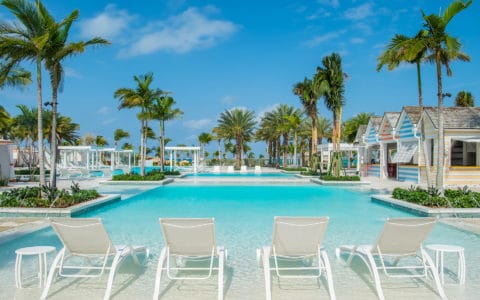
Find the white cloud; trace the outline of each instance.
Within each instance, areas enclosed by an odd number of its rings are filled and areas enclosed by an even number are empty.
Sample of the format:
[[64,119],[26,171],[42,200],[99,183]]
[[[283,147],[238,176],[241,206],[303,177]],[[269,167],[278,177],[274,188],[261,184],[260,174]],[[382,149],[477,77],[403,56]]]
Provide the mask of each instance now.
[[226,96],[221,99],[221,103],[228,105],[231,105],[233,102],[233,97],[231,96],[227,96],[229,95]]
[[334,8],[340,7],[339,6],[339,0],[318,0],[317,2],[323,5],[330,6]]
[[114,118],[110,118],[112,119],[107,119],[102,121],[102,124],[105,125],[111,124],[115,122],[117,120]]
[[170,51],[178,53],[185,53],[197,49],[212,47],[221,39],[227,38],[237,31],[238,27],[237,25],[229,21],[211,18],[210,15],[218,10],[213,6],[208,6],[201,10],[195,7],[189,8],[178,15],[170,17],[167,20],[158,22],[147,27],[148,31],[142,34],[137,40],[132,42],[132,47],[125,49],[119,54],[124,57],[143,55],[159,51]]
[[273,104],[263,108],[258,112],[256,120],[258,122],[260,122],[262,118],[263,118],[266,113],[271,112],[277,109],[280,105],[280,103],[277,103]]
[[365,42],[365,39],[357,37],[351,38],[351,43],[356,44],[361,44]]
[[96,113],[102,115],[107,115],[111,113],[112,112],[112,108],[111,107],[103,106],[104,107],[99,108]]
[[111,39],[117,37],[120,33],[124,33],[125,30],[129,28],[131,21],[135,19],[135,16],[129,14],[127,10],[121,10],[117,8],[114,4],[108,4],[103,12],[92,18],[83,20],[80,24],[80,33],[82,37],[86,38],[90,38],[95,36],[99,36],[103,38]]
[[334,32],[331,32],[321,35],[315,37],[306,42],[307,45],[311,47],[317,46],[318,45],[322,43],[336,38],[340,36],[343,32],[344,31],[338,31]]
[[77,72],[77,71],[72,68],[66,67],[63,68],[66,77],[69,77],[77,79],[82,79],[83,77],[82,75]]
[[204,119],[195,120],[191,120],[183,122],[183,125],[188,128],[193,129],[204,129],[208,128],[212,126],[213,122],[211,119],[207,118],[202,118]]
[[372,4],[370,3],[366,3],[356,7],[350,8],[345,11],[344,16],[346,19],[353,20],[359,20],[367,18],[373,15],[374,15],[372,8]]

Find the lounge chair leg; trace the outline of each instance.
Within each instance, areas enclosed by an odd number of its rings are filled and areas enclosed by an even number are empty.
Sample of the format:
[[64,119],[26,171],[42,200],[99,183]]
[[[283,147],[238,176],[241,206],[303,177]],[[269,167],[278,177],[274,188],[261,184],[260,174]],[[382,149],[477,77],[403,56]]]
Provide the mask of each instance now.
[[119,266],[121,261],[124,259],[127,254],[132,254],[132,251],[134,251],[129,247],[116,254],[113,260],[109,275],[107,286],[104,297],[104,300],[106,300],[110,299],[113,282],[117,270]]
[[375,283],[375,287],[377,292],[378,297],[380,300],[384,300],[385,299],[381,285],[380,280],[379,274],[376,266],[375,261],[371,253],[369,252],[368,251],[367,256],[369,264],[369,268],[373,277]]
[[321,251],[321,253],[322,259],[326,269],[326,273],[328,288],[331,300],[336,300],[336,297],[333,284],[333,279],[332,275],[331,268],[328,257],[326,251]]
[[263,251],[263,255],[262,260],[263,258],[263,264],[264,272],[265,282],[266,300],[271,300],[271,275],[269,259],[270,259],[270,248],[268,247],[264,247]]
[[225,253],[223,248],[220,248],[218,251],[219,258],[218,273],[218,300],[223,300],[224,293],[223,289],[224,285],[224,273]]
[[49,271],[49,272],[46,283],[41,295],[40,300],[44,300],[47,298],[50,286],[51,286],[55,272],[57,269],[59,263],[65,252],[65,248],[63,248],[57,255],[52,263],[52,265]]
[[437,290],[441,299],[446,300],[448,299],[445,293],[439,278],[438,271],[433,261],[427,252],[422,248],[421,251],[424,258],[426,259],[435,282]]
[[166,255],[166,247],[164,247],[161,251],[158,264],[156,273],[155,282],[154,292],[153,299],[156,300],[158,299],[160,292],[160,287],[161,277],[163,269],[163,265],[165,261]]

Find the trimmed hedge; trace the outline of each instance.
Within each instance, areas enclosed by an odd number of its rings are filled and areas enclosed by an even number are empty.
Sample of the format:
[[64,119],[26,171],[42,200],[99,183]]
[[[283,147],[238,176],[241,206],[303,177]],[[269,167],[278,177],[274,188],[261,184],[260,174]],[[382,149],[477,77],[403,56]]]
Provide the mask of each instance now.
[[303,167],[295,167],[297,168],[291,167],[287,167],[285,168],[281,168],[285,171],[292,172],[300,171],[301,172],[307,171],[307,169]]
[[[48,186],[43,186],[42,188],[38,187],[30,187],[18,188],[7,191],[0,194],[0,207],[36,207],[47,208],[51,207],[56,208],[63,208],[94,199],[99,197],[101,195],[95,190],[78,190],[73,187],[71,191],[54,189]],[[46,197],[42,198],[42,191]]]
[[432,188],[428,190],[425,190],[419,187],[412,187],[408,189],[399,188],[395,188],[392,193],[393,198],[425,206],[431,207],[454,208],[480,208],[480,193],[471,191],[465,187],[462,189],[454,190],[448,189],[444,191],[444,197],[440,196],[437,190]]
[[330,181],[359,181],[362,179],[358,176],[340,176],[338,177],[330,175],[321,175],[320,178],[321,180]]
[[[133,173],[116,175],[112,177],[113,182],[114,181],[159,181],[164,179],[165,177],[165,173],[161,172],[161,170],[153,170],[149,172],[144,176],[142,176],[139,174]],[[173,175],[173,173],[177,172],[180,174],[178,171],[168,172]]]

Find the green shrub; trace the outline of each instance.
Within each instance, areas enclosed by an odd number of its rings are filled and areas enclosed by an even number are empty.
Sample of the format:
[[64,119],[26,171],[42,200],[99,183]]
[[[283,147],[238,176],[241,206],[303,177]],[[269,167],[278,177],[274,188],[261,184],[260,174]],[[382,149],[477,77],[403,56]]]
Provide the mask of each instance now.
[[[79,190],[78,192],[70,194],[66,189],[59,190],[46,185],[41,188],[39,187],[27,187],[14,189],[0,193],[0,207],[52,207],[59,208],[66,207],[83,202],[97,198],[101,195],[95,190]],[[42,190],[46,197],[42,198]]]
[[165,177],[164,173],[155,170],[148,173],[144,176],[142,176],[138,174],[133,173],[117,175],[113,176],[112,180],[115,181],[159,181],[164,179]]
[[480,193],[470,191],[466,188],[455,190],[448,189],[444,191],[444,196],[440,196],[437,189],[432,188],[425,190],[418,187],[412,187],[408,189],[395,188],[392,193],[392,198],[430,207],[442,207],[465,208],[480,208]]
[[308,176],[320,176],[321,174],[319,170],[314,171],[312,170],[305,170],[307,171],[303,171],[302,170],[301,175]]
[[320,175],[320,179],[322,180],[329,181],[359,181],[361,180],[359,176],[343,176],[335,177],[337,176],[328,175],[324,174],[326,175]]
[[307,169],[303,167],[284,167],[286,168],[281,168],[285,171],[294,172],[298,171],[301,172],[307,171]]

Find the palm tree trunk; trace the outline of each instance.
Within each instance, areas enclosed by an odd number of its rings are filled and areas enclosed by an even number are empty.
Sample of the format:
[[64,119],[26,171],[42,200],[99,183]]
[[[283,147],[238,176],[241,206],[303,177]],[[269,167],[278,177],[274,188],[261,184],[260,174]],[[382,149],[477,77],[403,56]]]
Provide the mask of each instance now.
[[288,143],[288,133],[287,133],[283,135],[283,167],[286,168],[287,166],[287,161]]
[[165,152],[164,129],[164,121],[162,120],[160,121],[161,125],[160,127],[161,141],[161,168],[162,172],[164,171],[165,159]]
[[58,66],[56,63],[53,70],[52,91],[52,123],[51,136],[51,140],[50,145],[51,143],[50,168],[50,184],[52,188],[56,188],[56,173],[57,151],[57,137],[56,133],[57,129],[57,108],[58,86]]
[[242,148],[242,140],[240,136],[237,136],[236,139],[236,150],[237,164],[236,162],[237,167],[239,167],[241,166]]
[[140,175],[143,176],[145,175],[145,171],[144,154],[144,145],[145,127],[145,123],[143,119],[142,118],[141,125],[141,135],[140,154]]
[[43,141],[43,127],[42,110],[43,106],[42,93],[42,84],[41,63],[41,59],[38,55],[36,60],[37,68],[37,115],[38,121],[37,119],[38,143],[39,168],[40,186],[45,185],[45,174],[44,164]]
[[[422,148],[422,152],[424,160],[425,166],[425,171],[427,184],[427,188],[431,186],[431,174],[430,163],[427,149],[427,145],[425,135],[425,129],[423,121],[422,120],[420,131],[421,129],[421,135],[420,139]],[[423,103],[422,82],[421,77],[420,60],[416,61],[417,77],[418,90],[419,104],[420,117],[422,117],[423,113]]]
[[444,126],[443,103],[442,84],[441,61],[441,53],[439,49],[437,49],[436,54],[436,68],[437,72],[438,94],[438,108],[437,112],[438,120],[437,147],[437,166],[436,183],[436,187],[443,196],[443,182],[444,160],[444,155],[445,151],[444,146]]
[[297,161],[297,133],[295,130],[294,135],[294,167],[297,167],[298,166]]
[[317,169],[317,165],[315,156],[317,152],[317,148],[318,136],[317,138],[318,132],[318,118],[316,114],[311,116],[312,122],[312,134],[310,160],[310,168],[315,172]]

